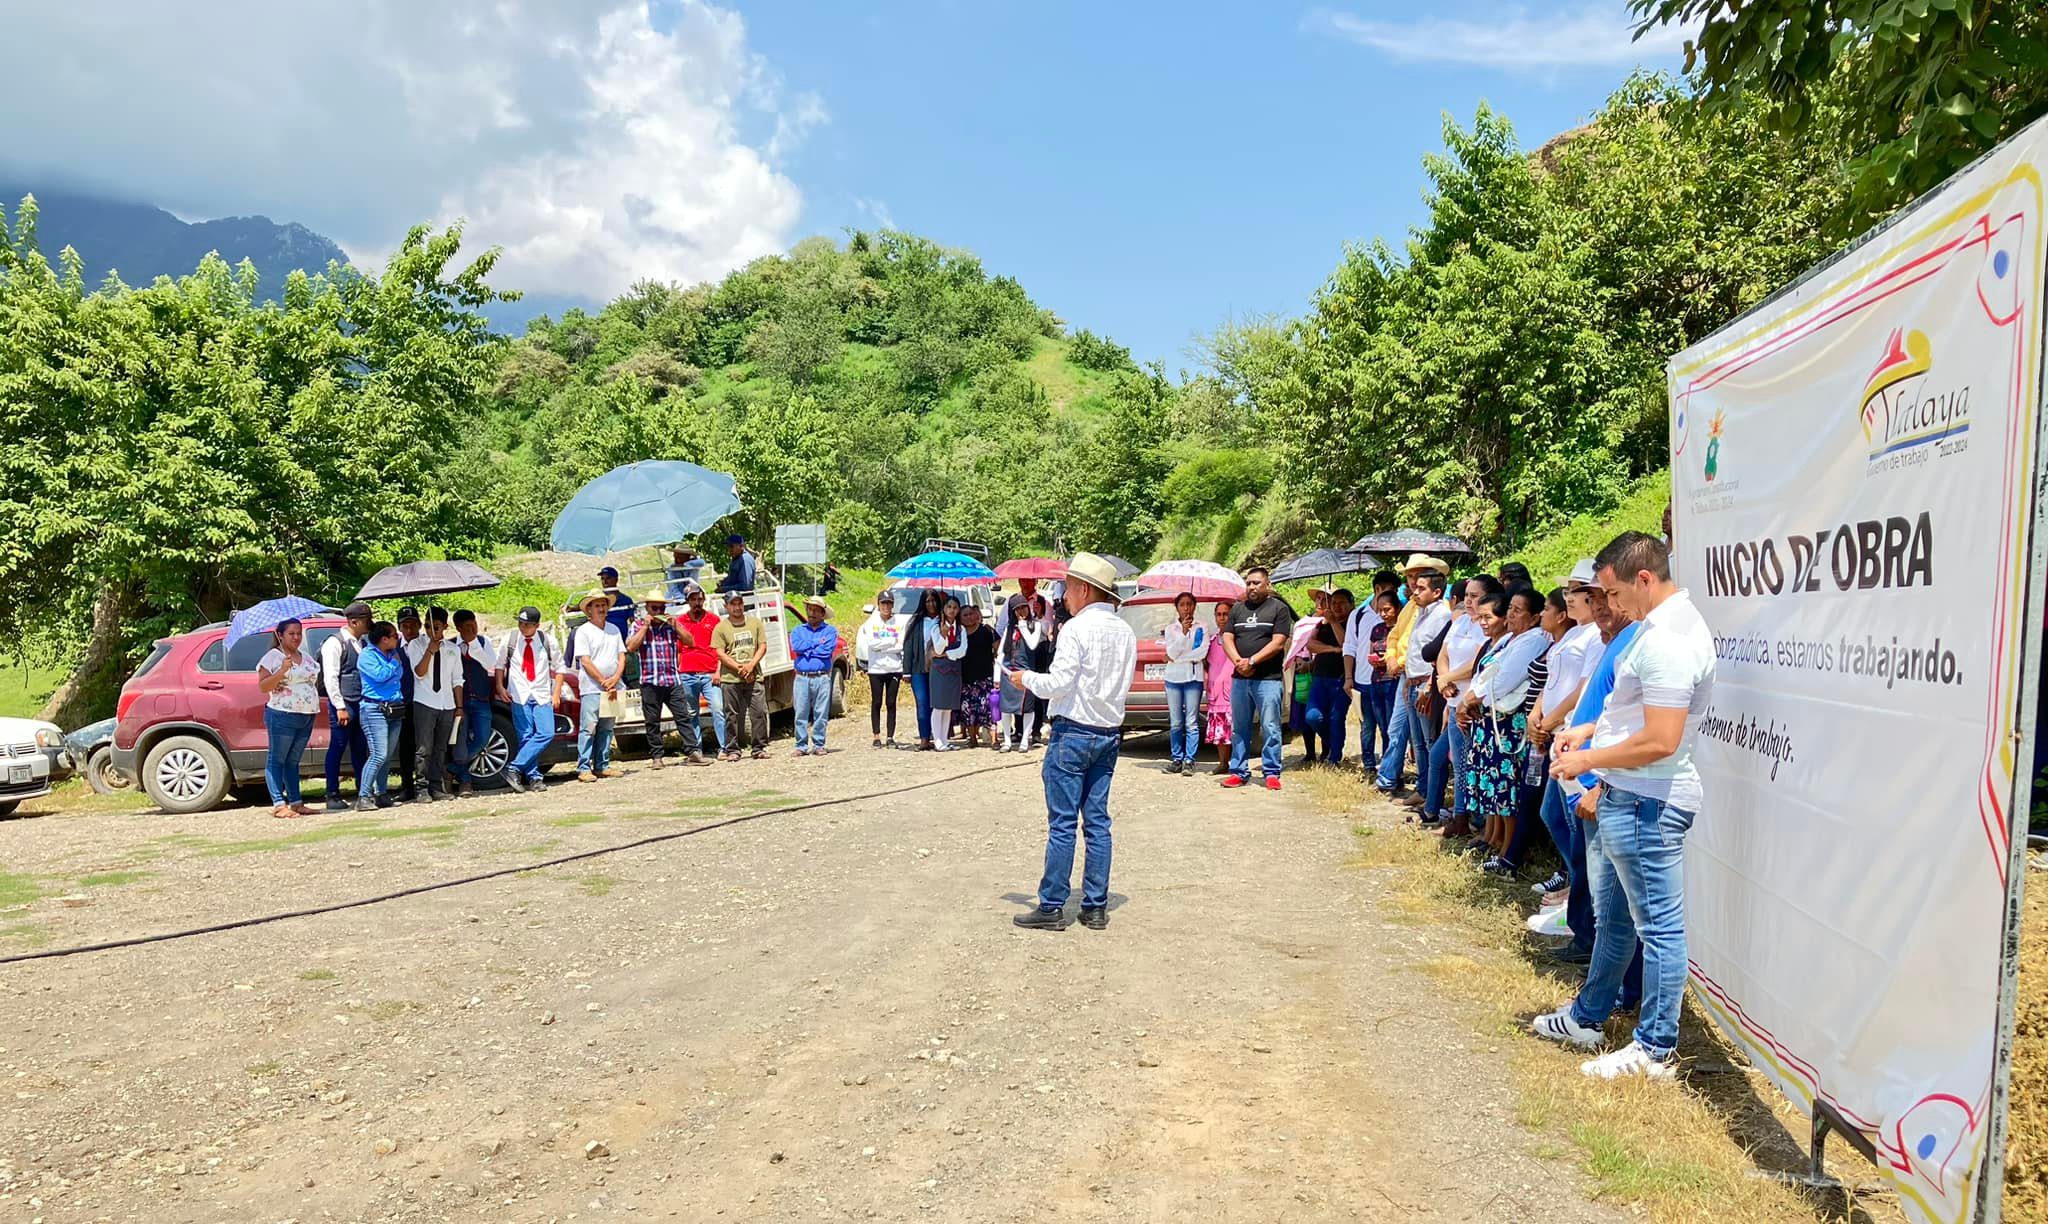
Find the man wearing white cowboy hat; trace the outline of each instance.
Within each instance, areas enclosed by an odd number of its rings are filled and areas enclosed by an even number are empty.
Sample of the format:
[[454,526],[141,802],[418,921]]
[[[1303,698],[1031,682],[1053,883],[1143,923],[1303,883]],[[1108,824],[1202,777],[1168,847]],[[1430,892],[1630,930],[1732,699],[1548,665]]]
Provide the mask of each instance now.
[[1128,694],[1136,668],[1136,639],[1131,627],[1117,614],[1116,572],[1107,560],[1086,552],[1076,554],[1067,566],[1063,599],[1072,616],[1060,634],[1049,672],[1007,671],[1004,680],[1050,702],[1052,728],[1042,769],[1050,829],[1036,909],[1015,917],[1014,924],[1029,929],[1062,930],[1070,923],[1063,909],[1070,894],[1077,823],[1086,845],[1080,918],[1084,926],[1098,930],[1106,928],[1111,858],[1110,786],[1119,750]]
[[1426,756],[1430,738],[1428,722],[1416,705],[1417,697],[1426,692],[1434,668],[1424,651],[1442,635],[1452,616],[1442,599],[1449,571],[1449,563],[1422,553],[1412,555],[1403,569],[1411,595],[1388,638],[1384,667],[1398,677],[1391,733],[1374,782],[1382,793],[1399,793],[1403,757],[1412,742],[1421,757]]
[[625,663],[625,642],[617,627],[606,619],[612,600],[604,590],[590,590],[578,602],[586,621],[575,630],[569,653],[574,662],[580,702],[578,749],[578,781],[587,782],[620,774],[610,764],[613,730],[620,705]]

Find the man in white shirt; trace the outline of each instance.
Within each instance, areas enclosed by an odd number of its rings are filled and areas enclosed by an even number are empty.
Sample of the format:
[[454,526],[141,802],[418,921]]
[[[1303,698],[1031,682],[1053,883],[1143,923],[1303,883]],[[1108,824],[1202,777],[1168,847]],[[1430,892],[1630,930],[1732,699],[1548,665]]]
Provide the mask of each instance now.
[[621,699],[625,661],[624,637],[606,616],[613,600],[604,590],[592,590],[582,598],[580,606],[586,621],[576,628],[569,652],[575,663],[580,712],[578,747],[578,781],[589,782],[621,774],[610,765],[613,731]]
[[1015,917],[1014,924],[1030,929],[1063,930],[1070,923],[1063,910],[1070,894],[1077,823],[1087,844],[1080,921],[1092,930],[1106,928],[1111,857],[1110,788],[1121,740],[1128,693],[1136,671],[1136,634],[1117,612],[1116,574],[1108,560],[1081,552],[1069,562],[1063,599],[1072,616],[1060,633],[1049,672],[1009,671],[1004,679],[1050,702],[1052,728],[1041,773],[1048,807],[1049,831],[1037,909]]
[[504,769],[507,783],[517,790],[546,790],[538,759],[554,738],[554,713],[553,694],[562,660],[560,650],[541,625],[541,610],[529,604],[517,613],[517,630],[505,638],[499,651],[497,696],[508,703],[519,745]]
[[474,612],[459,608],[452,619],[458,640],[453,644],[461,665],[463,701],[455,713],[461,734],[456,750],[454,764],[462,796],[475,794],[474,763],[487,743],[493,724],[491,701],[499,659],[490,641],[480,635]]
[[1687,593],[1671,582],[1668,545],[1644,533],[1627,531],[1610,543],[1596,559],[1599,579],[1611,602],[1640,618],[1641,627],[1614,663],[1614,685],[1596,725],[1560,734],[1550,773],[1564,780],[1598,769],[1602,781],[1595,832],[1601,854],[1590,856],[1596,912],[1595,945],[1586,983],[1572,1005],[1536,1020],[1535,1032],[1554,1040],[1591,1049],[1603,1040],[1602,1026],[1616,1005],[1636,938],[1644,945],[1643,995],[1633,1040],[1625,1047],[1582,1064],[1588,1076],[1670,1078],[1688,969],[1684,917],[1683,842],[1703,799],[1702,782],[1692,756],[1698,723],[1711,702],[1716,667],[1712,635]]
[[[1375,784],[1382,793],[1398,794],[1404,757],[1412,743],[1418,765],[1418,785],[1426,785],[1426,769],[1433,732],[1433,722],[1421,707],[1422,700],[1429,695],[1434,666],[1427,649],[1441,637],[1450,623],[1451,610],[1445,598],[1446,572],[1434,558],[1412,558],[1408,575],[1411,608],[1402,615],[1412,618],[1405,642],[1405,658],[1395,698],[1395,727],[1387,750],[1382,756]],[[1427,568],[1415,566],[1416,559],[1435,563]]]
[[340,768],[344,754],[348,757],[350,773],[360,788],[362,770],[367,758],[367,742],[360,721],[360,680],[355,666],[374,616],[371,604],[357,599],[345,607],[346,626],[322,643],[320,654],[322,695],[327,699],[330,736],[325,758],[326,808],[331,812],[350,810],[351,804],[340,797]]
[[425,630],[404,645],[405,661],[413,676],[413,694],[410,712],[416,753],[415,774],[425,776],[425,796],[429,802],[454,798],[445,773],[448,751],[465,694],[460,652],[447,636],[449,622],[447,610],[435,605],[429,608]]

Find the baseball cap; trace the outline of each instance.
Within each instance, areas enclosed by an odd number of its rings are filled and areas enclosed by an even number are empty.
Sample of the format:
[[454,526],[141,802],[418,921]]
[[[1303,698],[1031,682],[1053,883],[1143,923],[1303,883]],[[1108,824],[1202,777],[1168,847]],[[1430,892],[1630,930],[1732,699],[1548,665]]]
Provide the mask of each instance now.
[[600,568],[598,572],[600,576],[616,578],[618,575],[618,569],[609,565],[607,565]]
[[530,605],[521,608],[517,614],[517,622],[524,624],[541,624],[542,616],[541,611],[536,607]]
[[374,611],[372,607],[367,601],[357,600],[348,604],[344,610],[344,616],[349,619],[365,619],[373,617]]
[[399,609],[395,619],[401,623],[408,620],[419,621],[421,617],[417,609],[411,606],[404,606]]
[[728,545],[738,545],[744,543],[744,536],[738,533],[734,533],[727,536],[725,542]]

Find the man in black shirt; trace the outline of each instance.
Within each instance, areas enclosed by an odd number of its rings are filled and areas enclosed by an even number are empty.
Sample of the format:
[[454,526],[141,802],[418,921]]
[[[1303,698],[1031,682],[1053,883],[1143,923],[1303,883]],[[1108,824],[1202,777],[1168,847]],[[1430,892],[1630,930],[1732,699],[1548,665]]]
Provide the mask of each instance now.
[[1330,764],[1341,764],[1346,736],[1346,717],[1350,702],[1345,686],[1345,641],[1354,608],[1354,596],[1350,590],[1340,587],[1329,597],[1326,615],[1306,646],[1309,656],[1310,683],[1306,721],[1322,745],[1321,761]]
[[1246,598],[1231,606],[1229,631],[1218,638],[1235,669],[1231,700],[1232,738],[1230,773],[1221,784],[1228,789],[1247,785],[1250,736],[1255,716],[1263,734],[1262,765],[1265,788],[1272,790],[1281,789],[1281,722],[1283,703],[1283,657],[1294,627],[1295,613],[1272,589],[1266,567],[1255,566],[1245,570]]

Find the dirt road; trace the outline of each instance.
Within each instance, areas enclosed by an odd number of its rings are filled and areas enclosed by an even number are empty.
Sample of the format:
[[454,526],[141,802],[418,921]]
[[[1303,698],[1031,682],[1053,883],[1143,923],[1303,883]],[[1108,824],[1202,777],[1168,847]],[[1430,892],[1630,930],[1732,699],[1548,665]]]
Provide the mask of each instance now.
[[[1291,794],[1236,793],[1162,772],[1158,746],[1134,740],[1116,777],[1114,907],[1107,931],[1021,932],[1009,924],[1036,884],[1044,834],[1036,762],[894,797],[766,818],[594,860],[338,914],[101,954],[0,968],[0,1218],[31,1220],[733,1219],[737,1220],[1600,1220],[1564,1163],[1535,1158],[1490,1051],[1415,970],[1426,934],[1381,915],[1374,876],[1345,866],[1353,835]],[[320,817],[285,825],[251,809],[186,819],[137,814],[50,817],[2,826],[15,910],[0,915],[0,953],[167,929],[350,897],[619,842],[793,801],[938,780],[1017,757],[873,752],[863,744],[827,758],[664,771],[534,796],[404,807],[375,819]]]

